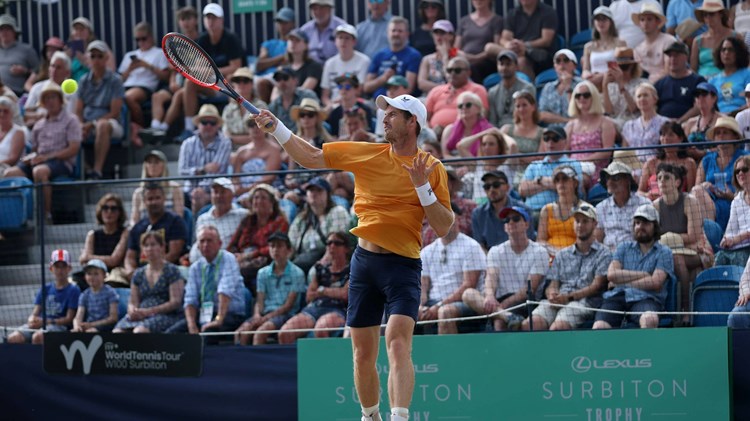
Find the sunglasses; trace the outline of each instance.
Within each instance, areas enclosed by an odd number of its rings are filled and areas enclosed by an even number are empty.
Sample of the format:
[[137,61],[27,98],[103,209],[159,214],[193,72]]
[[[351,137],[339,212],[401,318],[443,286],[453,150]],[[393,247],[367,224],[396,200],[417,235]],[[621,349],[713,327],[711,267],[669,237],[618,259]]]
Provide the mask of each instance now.
[[576,208],[574,209],[577,211],[589,212],[594,211],[594,208],[591,206],[587,205],[583,205]]
[[93,59],[103,59],[104,57],[104,55],[102,54],[90,54],[90,58]]
[[136,37],[135,40],[136,42],[140,42],[145,41],[149,38],[147,37]]
[[543,137],[543,141],[546,142],[551,142],[556,143],[562,140],[560,137],[553,135],[544,135]]
[[100,209],[104,212],[112,211],[111,212],[119,211],[121,209],[117,206],[102,205]]
[[283,81],[288,81],[290,78],[290,76],[285,74],[283,75],[279,75],[274,77],[274,79],[276,82]]
[[464,68],[447,68],[446,71],[448,73],[459,74],[465,70],[467,70]]
[[200,124],[203,125],[209,126],[213,126],[217,125],[218,122],[214,120],[210,119],[204,119],[199,121]]
[[252,79],[242,77],[238,77],[238,78],[231,79],[233,83],[241,84],[245,84],[253,82],[252,81]]
[[457,107],[459,109],[467,109],[467,110],[471,108],[474,104],[472,103],[464,103],[462,104],[458,104]]
[[483,184],[483,188],[484,190],[488,190],[491,188],[499,188],[508,183],[501,181],[495,181],[491,183],[487,183]]
[[348,83],[344,83],[346,84],[338,84],[337,86],[339,90],[345,90],[347,91],[353,88],[353,85]]
[[750,172],[750,167],[741,167],[743,168],[739,168],[735,169],[734,174],[737,175],[740,173],[746,174],[749,170]]
[[329,240],[325,243],[327,247],[328,246],[333,245],[338,246],[344,246],[346,243],[344,241],[336,240]]
[[564,63],[566,64],[572,61],[569,58],[565,57],[559,57],[555,59],[555,64],[559,64]]
[[313,118],[317,116],[317,113],[313,112],[300,112],[299,114],[299,118]]
[[590,92],[583,92],[579,93],[575,93],[574,98],[577,100],[582,98],[586,99],[590,99],[592,95],[591,94]]
[[523,217],[519,215],[512,215],[514,216],[510,216],[504,219],[503,222],[506,223],[512,222],[517,223],[523,220]]

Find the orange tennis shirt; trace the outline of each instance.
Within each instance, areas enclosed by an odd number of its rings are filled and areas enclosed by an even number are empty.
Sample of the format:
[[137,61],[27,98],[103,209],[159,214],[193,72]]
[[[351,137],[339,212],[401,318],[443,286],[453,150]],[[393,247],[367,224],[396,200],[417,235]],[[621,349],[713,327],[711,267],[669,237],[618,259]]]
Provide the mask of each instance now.
[[[399,156],[392,152],[390,144],[354,142],[335,142],[323,144],[323,152],[325,161],[328,168],[343,170],[354,173],[355,188],[354,211],[359,221],[358,226],[350,230],[353,234],[397,254],[411,258],[419,258],[422,245],[421,230],[425,214],[409,174],[401,165],[413,166],[414,156]],[[441,162],[429,176],[429,182],[440,204],[451,210],[447,174]],[[436,159],[430,156],[427,165],[431,165]],[[427,152],[417,150],[422,154]]]

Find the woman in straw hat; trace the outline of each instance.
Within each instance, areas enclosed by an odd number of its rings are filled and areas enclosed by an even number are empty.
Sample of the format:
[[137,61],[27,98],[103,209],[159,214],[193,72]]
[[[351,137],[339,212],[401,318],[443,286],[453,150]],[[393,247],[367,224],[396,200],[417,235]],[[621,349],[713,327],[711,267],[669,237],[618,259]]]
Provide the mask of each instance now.
[[636,90],[639,85],[648,81],[641,77],[642,71],[640,66],[635,59],[634,51],[627,47],[617,47],[615,51],[615,56],[613,64],[608,69],[604,75],[603,83],[605,88],[602,92],[603,105],[606,112],[620,129],[626,121],[636,118],[639,113],[636,97]]
[[627,45],[624,41],[618,38],[618,33],[614,23],[612,11],[606,6],[599,6],[593,11],[592,40],[585,44],[581,62],[583,71],[582,76],[584,79],[589,80],[593,83],[601,90],[604,76],[608,69],[608,63],[615,60],[615,48]]
[[727,142],[718,145],[715,152],[708,152],[701,162],[697,172],[696,183],[693,193],[701,202],[702,208],[710,219],[715,219],[724,231],[728,222],[731,201],[735,198],[735,187],[732,182],[734,163],[740,157],[748,154],[739,143],[727,143],[742,138],[737,121],[730,117],[723,116],[718,118],[716,125],[707,132],[708,139],[714,142]]
[[686,174],[684,181],[680,184],[683,191],[690,191],[695,184],[697,168],[696,162],[688,156],[687,143],[687,138],[680,124],[671,120],[662,124],[659,131],[659,142],[661,145],[686,144],[686,146],[678,148],[676,147],[662,148],[656,150],[656,155],[648,160],[645,165],[639,181],[639,193],[653,201],[660,197],[661,193],[658,188],[656,170],[659,165],[665,163],[683,167]]
[[700,75],[708,78],[720,72],[720,69],[715,66],[713,55],[713,50],[720,45],[722,40],[727,37],[737,37],[740,35],[729,27],[728,15],[728,11],[721,0],[705,0],[703,5],[695,10],[696,19],[707,26],[708,30],[704,33],[696,37],[691,47],[690,62],[690,67]]

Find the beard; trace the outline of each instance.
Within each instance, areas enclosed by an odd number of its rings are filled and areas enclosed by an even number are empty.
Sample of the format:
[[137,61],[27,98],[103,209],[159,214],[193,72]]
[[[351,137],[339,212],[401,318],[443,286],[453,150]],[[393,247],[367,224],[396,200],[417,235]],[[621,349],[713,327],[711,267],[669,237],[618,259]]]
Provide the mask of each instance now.
[[645,231],[641,230],[635,232],[635,240],[640,244],[646,244],[652,242],[654,237],[653,233],[649,233]]

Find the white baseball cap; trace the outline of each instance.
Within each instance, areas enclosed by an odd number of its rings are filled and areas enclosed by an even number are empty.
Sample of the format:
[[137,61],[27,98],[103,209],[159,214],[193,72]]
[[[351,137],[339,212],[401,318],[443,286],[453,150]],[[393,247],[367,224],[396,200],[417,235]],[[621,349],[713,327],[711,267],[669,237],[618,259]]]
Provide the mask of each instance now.
[[220,5],[216,3],[208,3],[204,8],[202,13],[204,16],[210,14],[212,14],[220,18],[224,16],[224,11],[221,5]]
[[557,58],[558,56],[563,55],[569,59],[571,61],[577,64],[578,64],[578,61],[576,56],[575,53],[568,49],[560,49],[554,54],[553,59],[553,60]]
[[748,92],[749,94],[750,92],[750,83],[748,83],[745,87],[744,92],[747,97]]
[[406,94],[391,98],[383,95],[377,96],[376,103],[379,109],[385,110],[389,105],[395,108],[402,110],[407,111],[416,116],[417,120],[421,128],[426,128],[427,126],[426,120],[427,114],[426,108],[420,100],[408,94]]

